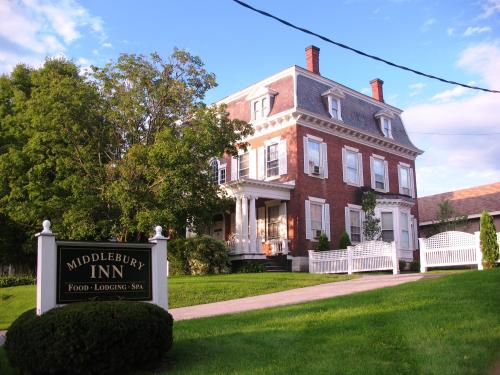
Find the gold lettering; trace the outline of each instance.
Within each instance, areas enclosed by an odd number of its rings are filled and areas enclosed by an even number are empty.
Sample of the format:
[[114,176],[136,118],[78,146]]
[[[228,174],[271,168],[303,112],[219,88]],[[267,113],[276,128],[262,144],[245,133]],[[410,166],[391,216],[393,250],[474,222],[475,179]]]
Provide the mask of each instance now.
[[114,258],[114,253],[110,253],[112,252],[108,253],[108,260],[112,261],[116,260]]
[[113,265],[112,268],[112,278],[116,278],[116,274],[117,274],[121,277],[119,278],[123,278],[123,265],[120,265],[120,268],[116,267],[118,266]]
[[117,262],[121,262],[122,255],[120,253],[116,253],[115,255],[115,259]]
[[99,255],[96,253],[92,253],[91,256],[93,262],[95,262],[99,260]]
[[104,274],[106,278],[109,278],[110,271],[109,268],[111,266],[107,265],[105,267],[99,264],[98,269],[99,274],[98,278],[101,279],[103,274]]
[[75,268],[77,268],[77,266],[75,261],[74,259],[70,262],[72,263],[66,263],[67,266],[69,271],[71,271]]
[[95,271],[96,265],[92,265],[90,266],[91,268],[91,277],[89,278],[94,279],[96,278],[95,273]]
[[90,258],[88,255],[84,255],[82,256],[83,264],[85,264],[89,263],[91,259]]
[[139,261],[139,265],[138,270],[141,270],[144,266],[145,264]]
[[130,263],[130,266],[135,267],[136,267],[135,265],[137,262],[138,261],[134,258],[133,257]]

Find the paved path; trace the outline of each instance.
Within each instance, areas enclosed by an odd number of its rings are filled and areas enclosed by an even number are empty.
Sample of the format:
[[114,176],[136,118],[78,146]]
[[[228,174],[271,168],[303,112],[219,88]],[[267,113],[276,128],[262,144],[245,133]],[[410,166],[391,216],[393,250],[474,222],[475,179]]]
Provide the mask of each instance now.
[[171,309],[169,311],[173,316],[176,321],[227,314],[273,307],[294,304],[323,299],[392,286],[398,285],[419,280],[426,276],[419,274],[404,274],[400,275],[383,275],[365,276],[352,280],[323,284],[307,287],[268,294],[232,300],[186,307]]

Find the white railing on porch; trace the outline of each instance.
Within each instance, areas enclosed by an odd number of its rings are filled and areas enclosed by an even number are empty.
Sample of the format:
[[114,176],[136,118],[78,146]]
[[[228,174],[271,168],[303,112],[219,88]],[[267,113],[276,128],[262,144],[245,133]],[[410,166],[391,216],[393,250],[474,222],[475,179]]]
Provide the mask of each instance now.
[[271,255],[277,255],[281,254],[285,255],[288,254],[288,240],[284,239],[272,239],[267,241],[267,242],[271,247]]
[[262,248],[262,241],[260,237],[256,237],[255,249],[250,249],[250,243],[249,239],[241,238],[240,239],[237,235],[233,235],[231,239],[226,242],[229,249],[229,253],[232,255],[246,254],[249,253],[254,254],[258,254],[263,253]]
[[345,250],[338,250],[322,251],[320,252],[309,250],[309,273],[347,273],[385,270],[392,270],[394,274],[399,274],[399,261],[395,242],[389,243],[381,241],[367,241],[354,246],[350,246]]
[[[421,272],[426,272],[429,267],[440,267],[470,265],[477,265],[479,270],[483,270],[482,258],[482,254],[480,246],[480,231],[473,234],[455,231],[449,231],[437,234],[427,239],[419,238],[420,250],[420,260]],[[500,245],[500,233],[497,233],[497,240]]]

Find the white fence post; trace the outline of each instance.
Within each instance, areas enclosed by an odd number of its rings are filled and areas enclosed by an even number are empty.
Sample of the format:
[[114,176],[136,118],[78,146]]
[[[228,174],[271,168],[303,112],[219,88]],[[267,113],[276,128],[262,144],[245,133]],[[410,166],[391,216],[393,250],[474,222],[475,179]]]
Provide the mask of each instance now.
[[483,270],[483,258],[481,249],[480,238],[480,232],[474,232],[475,240],[476,253],[478,270]]
[[155,226],[155,235],[151,238],[149,238],[149,242],[154,244],[152,248],[152,292],[153,298],[151,302],[168,311],[168,297],[167,274],[168,265],[167,264],[167,238],[162,235],[162,230],[161,226]]
[[399,274],[399,262],[396,245],[395,241],[394,240],[391,244],[392,252],[393,272],[394,275]]
[[313,261],[312,256],[313,258],[313,252],[314,254],[313,250],[310,250],[308,251],[309,255],[309,273],[315,273],[315,270],[313,268]]
[[420,272],[423,273],[427,272],[426,257],[426,253],[425,255],[426,250],[425,239],[421,238],[419,238],[419,242],[420,264]]
[[353,272],[353,247],[351,246],[347,246],[348,264],[348,275],[351,275]]
[[56,235],[50,230],[51,224],[49,220],[43,220],[43,231],[34,235],[38,238],[37,261],[37,281],[36,310],[36,314],[40,315],[56,307],[56,275],[57,263],[56,240]]

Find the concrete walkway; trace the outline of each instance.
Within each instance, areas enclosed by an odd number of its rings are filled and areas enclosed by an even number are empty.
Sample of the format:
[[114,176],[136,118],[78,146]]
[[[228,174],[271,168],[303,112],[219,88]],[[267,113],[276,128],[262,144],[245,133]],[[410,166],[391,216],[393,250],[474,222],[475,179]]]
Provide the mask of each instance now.
[[173,316],[176,321],[234,313],[300,303],[324,299],[366,291],[412,282],[430,276],[425,276],[421,274],[404,274],[400,275],[383,275],[363,276],[357,279],[318,285],[268,294],[225,301],[172,309],[168,310]]

